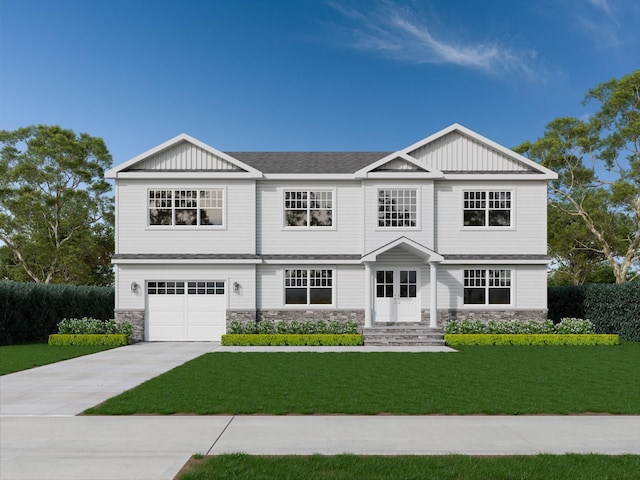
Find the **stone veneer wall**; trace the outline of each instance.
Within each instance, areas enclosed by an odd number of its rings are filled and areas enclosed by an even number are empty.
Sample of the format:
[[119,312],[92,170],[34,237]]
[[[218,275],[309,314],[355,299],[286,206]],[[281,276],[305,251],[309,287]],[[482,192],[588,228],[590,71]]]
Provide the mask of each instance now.
[[130,337],[130,342],[139,342],[144,341],[145,317],[145,310],[133,310],[115,309],[114,312],[116,322],[120,322],[129,321],[133,327],[133,333]]
[[267,320],[274,321],[284,321],[288,322],[295,321],[319,320],[330,321],[355,321],[358,326],[358,331],[362,333],[364,322],[364,310],[227,310],[227,330],[231,321],[239,321],[242,325],[252,322]]
[[[442,328],[450,321],[455,320],[480,320],[486,323],[491,320],[534,320],[541,321],[547,319],[548,310],[543,310],[438,310],[438,326]],[[429,310],[422,310],[421,318],[423,323],[429,324]]]

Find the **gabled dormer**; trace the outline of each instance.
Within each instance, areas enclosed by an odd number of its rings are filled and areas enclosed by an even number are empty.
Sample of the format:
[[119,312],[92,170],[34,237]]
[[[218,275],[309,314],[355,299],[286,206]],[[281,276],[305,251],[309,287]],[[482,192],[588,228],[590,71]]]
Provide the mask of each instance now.
[[262,174],[259,170],[186,134],[181,134],[163,143],[106,172],[106,178],[134,178],[161,179],[165,178],[176,179],[183,179],[196,178],[201,179],[212,178],[221,179],[244,178],[261,178]]

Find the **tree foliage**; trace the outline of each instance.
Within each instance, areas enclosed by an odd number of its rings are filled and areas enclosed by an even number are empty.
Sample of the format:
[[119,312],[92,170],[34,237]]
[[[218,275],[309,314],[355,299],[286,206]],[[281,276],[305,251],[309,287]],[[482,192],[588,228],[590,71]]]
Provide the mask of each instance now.
[[605,261],[612,268],[617,284],[626,281],[637,268],[640,255],[640,69],[622,78],[609,80],[588,92],[583,103],[599,102],[599,110],[586,120],[568,117],[554,119],[546,127],[543,136],[533,143],[525,142],[515,149],[558,173],[558,179],[550,182],[550,205],[555,211],[549,215],[550,255],[565,262],[569,271],[574,270],[574,283],[579,283],[586,278],[585,272],[579,273],[575,269],[586,270]]
[[0,275],[6,279],[50,283],[93,284],[111,284],[110,257],[113,251],[113,201],[108,194],[112,187],[103,179],[104,171],[111,166],[111,157],[103,140],[84,133],[76,135],[73,131],[56,126],[39,125],[20,128],[14,131],[0,131],[0,239],[4,244],[0,249]]

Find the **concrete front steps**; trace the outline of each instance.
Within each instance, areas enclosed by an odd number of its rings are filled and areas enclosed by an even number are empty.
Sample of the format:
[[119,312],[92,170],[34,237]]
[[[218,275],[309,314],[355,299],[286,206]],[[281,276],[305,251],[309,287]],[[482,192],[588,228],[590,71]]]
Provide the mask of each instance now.
[[363,335],[364,345],[369,346],[445,346],[443,329],[437,328],[429,328],[428,326],[420,324],[408,324],[410,325],[376,326],[363,329]]

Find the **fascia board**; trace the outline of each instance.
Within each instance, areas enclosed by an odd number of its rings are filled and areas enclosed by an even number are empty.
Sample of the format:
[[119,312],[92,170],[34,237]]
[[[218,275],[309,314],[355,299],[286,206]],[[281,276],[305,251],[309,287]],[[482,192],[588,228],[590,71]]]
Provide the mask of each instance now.
[[267,264],[297,265],[316,264],[330,265],[335,264],[362,264],[360,259],[347,260],[325,259],[317,260],[319,259],[266,259],[261,262]]
[[427,172],[415,172],[408,171],[404,172],[371,172],[367,174],[365,178],[370,179],[387,179],[391,180],[398,179],[439,179],[445,177],[442,175],[437,175]]
[[220,180],[229,179],[260,179],[264,177],[261,173],[256,174],[244,172],[221,172],[199,171],[183,171],[179,172],[173,171],[137,171],[133,172],[119,172],[115,178],[120,179],[131,179],[170,180],[180,180],[191,179],[195,180],[210,179]]
[[495,260],[489,259],[467,260],[446,260],[441,262],[441,265],[548,265],[551,260],[519,260],[507,259]]
[[262,174],[262,178],[266,180],[299,180],[303,181],[310,180],[354,180],[355,178],[353,174],[312,174],[304,173],[306,174],[299,173],[295,174],[275,173],[267,174]]
[[535,181],[537,180],[544,181],[557,178],[555,174],[553,176],[546,174],[530,173],[514,174],[492,173],[483,174],[473,173],[445,173],[442,180],[469,180],[473,181],[496,180],[507,180],[511,181],[515,180],[526,181]]
[[260,259],[112,259],[111,264],[126,264],[149,265],[153,265],[157,264],[168,265],[199,264],[260,264],[264,262]]

